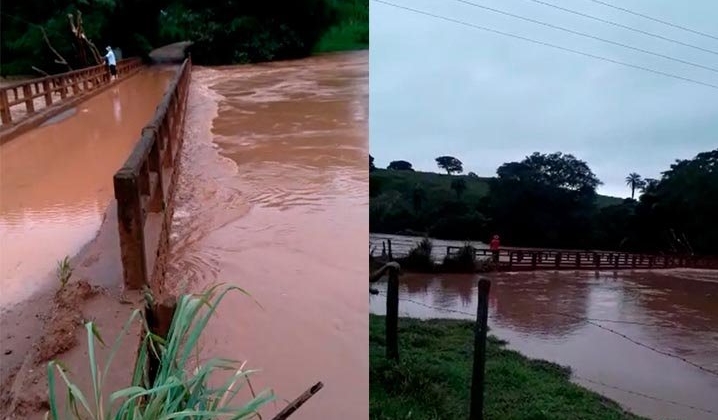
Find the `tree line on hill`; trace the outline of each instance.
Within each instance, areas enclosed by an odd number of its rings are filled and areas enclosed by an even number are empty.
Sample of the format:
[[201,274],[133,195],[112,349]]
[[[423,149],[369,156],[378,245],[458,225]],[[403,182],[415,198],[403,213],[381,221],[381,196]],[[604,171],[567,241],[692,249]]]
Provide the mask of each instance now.
[[601,183],[587,163],[571,155],[558,152],[549,154],[534,153],[522,160],[501,164],[493,178],[481,178],[475,174],[463,175],[463,163],[455,157],[441,156],[436,159],[437,165],[447,175],[414,171],[410,162],[400,160],[391,162],[387,169],[376,168],[370,155],[370,228],[372,232],[418,234],[443,239],[488,241],[491,235],[500,234],[503,245],[512,246],[618,250],[637,252],[696,254],[718,254],[718,149],[700,153],[692,159],[677,160],[657,179],[643,179],[639,174],[631,173],[625,179],[633,197],[625,200],[598,195],[596,189]]

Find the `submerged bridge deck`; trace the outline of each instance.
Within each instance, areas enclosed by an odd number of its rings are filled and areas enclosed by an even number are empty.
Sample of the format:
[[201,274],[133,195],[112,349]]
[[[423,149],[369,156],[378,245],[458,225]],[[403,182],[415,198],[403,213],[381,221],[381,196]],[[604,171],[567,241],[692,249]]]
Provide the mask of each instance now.
[[[188,66],[144,67],[138,58],[118,62],[120,79],[110,83],[106,69],[95,67],[0,87],[0,114],[2,118],[0,150],[0,246],[5,252],[0,253],[0,307],[20,302],[47,285],[58,260],[76,253],[96,235],[105,217],[116,217],[116,211],[106,212],[113,203],[115,183],[112,178],[129,158],[139,159],[137,171],[140,181],[137,190],[141,196],[145,193],[142,175],[155,171],[155,154],[176,156],[178,132],[184,110]],[[161,151],[151,144],[151,150],[142,149],[157,130],[162,137],[159,141]],[[169,195],[167,179],[160,202],[151,211],[164,208],[164,199]],[[163,176],[171,172],[173,160],[168,157],[163,164]],[[177,80],[182,73],[182,91],[178,95]],[[118,221],[105,220],[117,231]],[[147,253],[153,256],[156,245],[147,247]],[[158,176],[153,172],[151,186],[157,184]],[[171,127],[162,123],[166,119],[172,123]],[[114,254],[119,254],[120,244],[112,242],[119,250]],[[158,118],[158,108],[165,110]],[[118,200],[119,207],[125,204]]]
[[[503,247],[499,250],[498,263],[494,268],[500,271],[572,270],[620,270],[685,268],[718,269],[718,258],[709,256],[652,254],[594,250],[549,249],[534,248]],[[412,249],[419,245],[422,238],[393,236],[390,238],[377,236],[369,240],[375,252],[381,251],[382,257],[393,259],[401,259],[409,255]],[[459,246],[456,241],[446,241],[436,240],[432,250],[432,258],[436,264],[448,257],[456,257],[468,249],[464,246]],[[489,261],[494,258],[493,253],[483,244],[473,242],[471,250],[476,261]]]

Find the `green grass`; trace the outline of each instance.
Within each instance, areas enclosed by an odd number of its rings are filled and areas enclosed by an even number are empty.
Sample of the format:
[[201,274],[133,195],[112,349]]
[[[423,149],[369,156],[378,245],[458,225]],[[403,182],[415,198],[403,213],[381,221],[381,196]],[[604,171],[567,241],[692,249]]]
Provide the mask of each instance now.
[[339,18],[339,22],[330,28],[323,36],[314,48],[314,53],[321,53],[367,49],[369,45],[369,4],[368,0],[336,0]]
[[[415,185],[421,185],[429,197],[455,196],[455,192],[451,188],[451,182],[458,177],[464,179],[467,187],[462,196],[469,202],[483,197],[489,194],[489,177],[473,177],[466,175],[449,175],[431,172],[407,171],[401,171],[382,169],[378,168],[370,173],[370,181],[379,184],[382,192],[392,191],[411,191]],[[598,195],[596,203],[599,208],[623,203],[622,198]]]
[[[399,319],[400,363],[394,364],[385,359],[385,317],[370,315],[370,420],[404,419],[421,420],[468,419],[473,351],[473,323],[464,321]],[[528,359],[517,352],[505,349],[505,343],[493,337],[488,338],[487,349],[485,396],[485,419],[518,420],[619,420],[638,420],[643,418],[625,412],[615,403],[569,381],[570,370],[546,361]]]
[[[122,348],[122,341],[132,324],[142,319],[139,310],[135,310],[116,339],[103,367],[96,358],[96,342],[105,345],[93,322],[86,323],[89,372],[92,380],[91,392],[83,392],[73,381],[65,367],[57,361],[52,361],[47,365],[50,409],[47,418],[55,420],[110,420],[148,420],[182,418],[202,419],[213,418],[244,419],[255,418],[258,409],[274,399],[272,392],[263,392],[248,401],[234,405],[233,400],[254,371],[244,370],[244,364],[225,359],[212,359],[192,369],[197,354],[199,338],[219,303],[228,291],[242,289],[228,287],[215,298],[217,288],[213,287],[201,295],[184,295],[180,297],[169,331],[168,337],[162,338],[152,334],[143,322],[144,338],[139,350],[131,386],[117,390],[107,389],[105,382],[115,354]],[[148,378],[147,361],[151,354],[156,354],[161,364],[155,378]],[[219,371],[228,371],[232,373],[224,385],[210,386],[210,379]],[[66,411],[61,415],[56,383],[65,384]],[[124,351],[134,351],[136,343],[127,343]]]

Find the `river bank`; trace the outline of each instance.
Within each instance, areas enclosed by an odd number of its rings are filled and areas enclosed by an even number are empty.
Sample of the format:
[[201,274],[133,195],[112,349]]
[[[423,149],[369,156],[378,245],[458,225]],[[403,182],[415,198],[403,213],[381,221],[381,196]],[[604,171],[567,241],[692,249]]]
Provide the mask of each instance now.
[[[370,319],[370,419],[411,418],[416,420],[467,418],[470,404],[470,389],[473,357],[474,323],[467,321],[434,319],[425,321],[405,318],[399,320],[399,348],[401,360],[398,365],[385,360],[385,317],[372,315]],[[519,353],[505,348],[506,343],[490,335],[487,342],[484,419],[530,419],[638,420],[642,418],[626,412],[615,402],[570,382],[570,369],[549,362],[527,358]]]
[[[546,360],[572,369],[571,381],[613,400],[637,415],[659,420],[670,419],[714,420],[718,414],[715,396],[718,391],[718,328],[718,307],[714,304],[718,291],[718,272],[710,270],[673,269],[656,271],[550,272],[493,273],[480,275],[460,274],[423,274],[405,273],[400,276],[399,299],[399,316],[421,319],[445,318],[474,321],[476,315],[478,277],[492,281],[489,299],[489,325],[493,335],[508,342],[507,347],[531,358]],[[370,297],[370,313],[380,315],[385,313],[386,282],[374,284],[380,295]]]

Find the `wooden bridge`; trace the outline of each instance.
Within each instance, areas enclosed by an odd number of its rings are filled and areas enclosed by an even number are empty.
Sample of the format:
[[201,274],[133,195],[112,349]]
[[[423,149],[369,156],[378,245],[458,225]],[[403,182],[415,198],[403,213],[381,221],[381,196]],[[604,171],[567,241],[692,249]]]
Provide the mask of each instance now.
[[[568,270],[610,270],[633,269],[658,269],[685,268],[718,269],[718,258],[710,257],[679,255],[655,255],[608,251],[591,251],[569,250],[504,248],[499,251],[499,271]],[[474,248],[476,259],[492,259],[492,254],[489,249],[478,249]],[[456,256],[464,247],[455,246],[446,246],[446,256]]]

